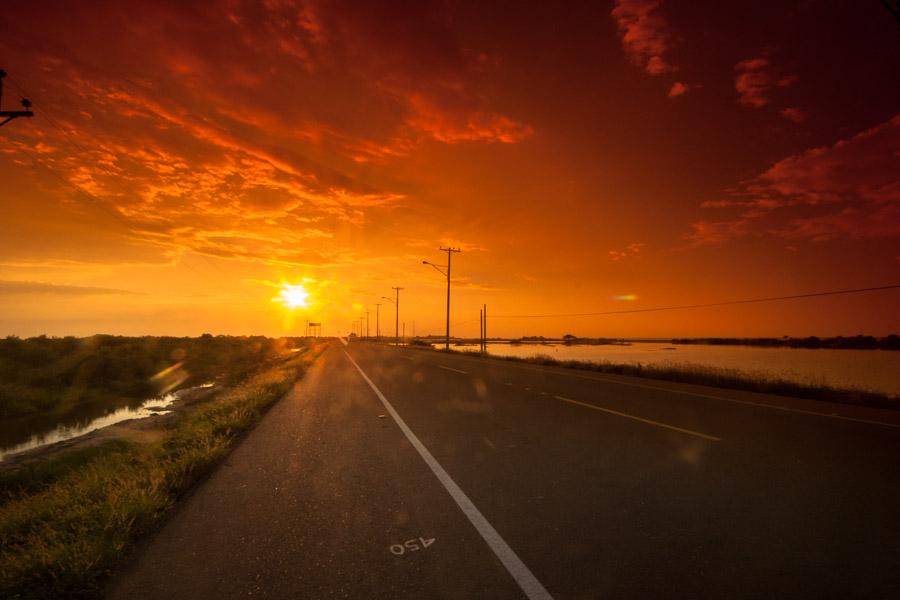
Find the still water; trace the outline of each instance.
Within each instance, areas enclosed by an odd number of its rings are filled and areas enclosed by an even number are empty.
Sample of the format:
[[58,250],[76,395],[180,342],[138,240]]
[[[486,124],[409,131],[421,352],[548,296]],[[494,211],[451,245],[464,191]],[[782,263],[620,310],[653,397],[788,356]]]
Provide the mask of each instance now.
[[[560,360],[604,361],[613,363],[670,364],[687,364],[735,369],[751,374],[761,374],[799,382],[866,389],[900,396],[900,352],[875,350],[850,350],[771,348],[743,346],[730,346],[636,342],[629,345],[612,345],[488,344],[489,354],[525,357],[544,355]],[[459,346],[461,350],[475,347]]]
[[181,395],[196,389],[212,387],[214,383],[207,383],[200,386],[184,389],[146,400],[137,400],[123,406],[87,403],[79,406],[76,410],[62,418],[54,415],[41,415],[0,421],[0,461],[13,454],[81,436],[101,428],[131,419],[138,419],[169,412],[175,402]]

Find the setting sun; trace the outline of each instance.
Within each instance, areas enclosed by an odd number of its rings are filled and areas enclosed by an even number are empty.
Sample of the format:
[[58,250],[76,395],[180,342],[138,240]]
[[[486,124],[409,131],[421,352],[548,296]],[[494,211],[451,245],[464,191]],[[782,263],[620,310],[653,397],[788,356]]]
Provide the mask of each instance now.
[[272,300],[282,303],[286,307],[292,309],[308,307],[308,300],[309,294],[302,284],[295,285],[283,283],[278,297]]

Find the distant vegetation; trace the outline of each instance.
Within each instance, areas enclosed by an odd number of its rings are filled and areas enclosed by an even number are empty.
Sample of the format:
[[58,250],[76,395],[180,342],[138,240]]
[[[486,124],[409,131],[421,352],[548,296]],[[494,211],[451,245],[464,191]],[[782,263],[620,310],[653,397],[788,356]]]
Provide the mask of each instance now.
[[865,349],[900,350],[900,336],[894,334],[880,338],[860,335],[851,337],[835,337],[821,338],[814,336],[802,338],[687,338],[673,339],[672,343],[681,344],[736,345],[825,349]]
[[151,397],[167,389],[203,383],[217,378],[223,381],[240,379],[260,363],[284,353],[296,340],[284,338],[213,336],[208,334],[195,338],[157,337],[128,337],[97,335],[85,338],[49,338],[44,336],[25,339],[10,337],[0,340],[0,419],[50,411],[62,411],[79,403],[103,400],[140,399]]

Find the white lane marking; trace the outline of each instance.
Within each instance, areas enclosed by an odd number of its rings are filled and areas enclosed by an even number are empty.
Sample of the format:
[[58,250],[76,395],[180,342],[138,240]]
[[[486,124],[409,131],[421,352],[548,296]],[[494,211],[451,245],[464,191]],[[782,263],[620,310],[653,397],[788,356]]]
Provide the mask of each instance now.
[[339,340],[344,344],[342,345],[346,346],[348,345],[348,341],[344,338],[343,337],[339,337]]
[[588,377],[583,375],[571,374],[572,376],[590,380],[606,382],[621,385],[667,392],[677,394],[723,401],[738,404],[753,406],[794,413],[849,421],[893,428],[900,428],[899,424],[857,418],[840,415],[786,407],[765,403],[742,400],[707,394],[682,390],[677,390],[663,387],[627,382],[621,382],[605,378]]
[[[669,388],[664,387],[620,381],[603,377],[581,375],[577,373],[562,373],[558,371],[540,368],[535,366],[522,366],[510,363],[504,366],[525,370],[556,374],[565,377],[573,377],[592,381],[605,382],[617,385],[655,390],[675,394],[691,396],[782,411],[867,424],[895,428],[900,428],[900,424],[857,418],[834,414],[786,407],[760,402],[756,402]],[[481,359],[467,359],[471,360],[483,360]]]
[[441,365],[435,365],[440,368],[462,374],[469,374],[465,371],[459,370],[454,368],[448,367]]
[[552,596],[548,592],[472,502],[406,424],[387,399],[346,351],[345,354],[374,392],[394,419],[398,426],[462,511],[518,584],[527,597],[532,600],[552,600]]
[[613,410],[606,408],[556,395],[555,398],[562,401],[604,412],[659,427],[702,438],[711,441],[721,441],[721,438],[678,427]]

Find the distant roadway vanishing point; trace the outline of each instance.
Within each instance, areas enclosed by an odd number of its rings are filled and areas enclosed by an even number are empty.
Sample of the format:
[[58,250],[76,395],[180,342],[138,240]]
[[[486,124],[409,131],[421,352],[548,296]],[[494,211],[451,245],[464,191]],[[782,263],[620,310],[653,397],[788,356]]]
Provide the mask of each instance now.
[[895,412],[357,342],[332,344],[290,394],[276,405],[221,466],[180,505],[165,526],[140,548],[132,565],[110,584],[110,599],[339,598],[569,599],[652,598],[900,598],[900,416]]

